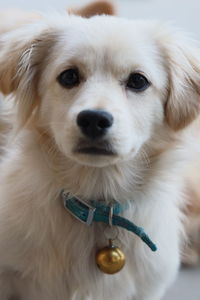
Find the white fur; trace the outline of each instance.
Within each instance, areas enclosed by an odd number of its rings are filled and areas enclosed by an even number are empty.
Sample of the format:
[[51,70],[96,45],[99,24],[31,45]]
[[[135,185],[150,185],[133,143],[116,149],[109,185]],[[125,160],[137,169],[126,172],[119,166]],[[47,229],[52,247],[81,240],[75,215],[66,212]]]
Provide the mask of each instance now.
[[[7,300],[13,295],[18,295],[20,300],[84,300],[88,299],[97,300],[107,299],[124,300],[159,300],[177,275],[181,245],[183,236],[181,207],[183,202],[181,173],[185,163],[186,146],[181,145],[181,132],[176,133],[173,128],[178,126],[182,128],[195,118],[194,110],[198,107],[199,61],[192,48],[185,53],[185,44],[174,30],[163,24],[155,22],[131,21],[110,17],[95,17],[88,20],[77,17],[67,17],[57,16],[26,27],[2,36],[0,43],[0,87],[4,93],[15,93],[13,98],[16,103],[9,111],[16,112],[16,119],[4,117],[8,123],[15,122],[9,141],[3,146],[6,151],[2,156],[0,171],[0,300]],[[87,201],[103,199],[107,204],[112,198],[122,203],[130,202],[130,208],[124,212],[124,216],[143,227],[158,247],[158,251],[154,253],[137,237],[123,229],[119,230],[118,242],[126,254],[127,260],[126,265],[122,271],[115,275],[105,275],[98,270],[94,259],[96,250],[107,243],[104,234],[105,224],[92,224],[89,228],[68,214],[62,204],[60,193],[63,188]],[[77,114],[84,109],[98,109],[103,109],[113,114],[114,123],[107,136],[117,154],[113,157],[77,154],[73,150],[82,135],[76,123]],[[72,66],[78,67],[84,79],[78,87],[67,89],[60,86],[56,79],[61,72]],[[142,71],[152,84],[145,92],[136,93],[125,88],[125,84],[130,72]],[[177,116],[171,116],[174,106],[177,112]],[[180,98],[185,101],[179,103]]]

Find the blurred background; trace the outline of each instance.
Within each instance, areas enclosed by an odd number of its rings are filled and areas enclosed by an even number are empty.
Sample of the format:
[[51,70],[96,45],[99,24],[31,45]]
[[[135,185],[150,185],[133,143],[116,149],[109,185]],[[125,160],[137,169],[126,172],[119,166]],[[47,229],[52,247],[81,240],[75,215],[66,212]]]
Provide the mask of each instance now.
[[[165,20],[170,20],[175,21],[175,23],[186,31],[192,32],[200,39],[200,0],[113,0],[112,2],[117,4],[119,15],[130,18],[149,18]],[[81,5],[90,1],[91,0],[0,0],[0,8],[3,9],[4,8],[17,7],[25,9],[30,9],[46,11],[49,10],[61,10],[67,7]]]
[[[123,17],[138,19],[156,19],[174,22],[177,27],[181,28],[185,31],[191,33],[192,36],[200,41],[200,0],[113,0],[112,2],[116,5],[118,14]],[[200,267],[195,267],[191,268],[185,268],[181,270],[175,284],[172,286],[163,300],[200,300]],[[62,11],[67,8],[72,7],[72,8],[81,6],[92,1],[88,0],[0,0],[0,9],[19,8],[17,9],[40,11]]]

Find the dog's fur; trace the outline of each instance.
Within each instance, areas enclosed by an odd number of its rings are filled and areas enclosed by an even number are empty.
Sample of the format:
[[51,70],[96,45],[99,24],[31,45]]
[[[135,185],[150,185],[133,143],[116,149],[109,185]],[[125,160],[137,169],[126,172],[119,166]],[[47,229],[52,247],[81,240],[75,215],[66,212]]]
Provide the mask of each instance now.
[[[111,299],[158,300],[175,278],[179,265],[183,232],[181,208],[184,202],[182,192],[183,177],[181,176],[187,154],[187,146],[182,144],[181,137],[185,129],[196,117],[199,112],[200,56],[191,43],[175,30],[159,22],[131,21],[118,18],[101,16],[88,19],[72,16],[54,16],[2,36],[0,40],[0,90],[5,94],[12,94],[10,101],[17,104],[11,108],[13,116],[10,120],[7,113],[0,119],[14,125],[5,144],[0,169],[0,300],[7,300],[14,295],[21,300],[62,300]],[[105,226],[101,224],[94,224],[88,227],[77,220],[66,212],[60,198],[60,193],[63,188],[87,201],[92,200],[102,200],[108,203],[113,199],[123,203],[129,202],[129,208],[123,215],[144,228],[159,248],[155,254],[136,236],[124,230],[119,230],[119,242],[127,257],[127,264],[121,272],[113,276],[104,274],[99,271],[94,260],[96,250],[107,243],[104,234]],[[76,123],[77,114],[84,109],[102,109],[112,113],[115,122],[105,137],[116,154],[112,156],[81,154],[75,151],[80,144],[86,142]],[[126,88],[126,82],[130,72],[142,71],[151,82],[150,87],[143,92],[137,93]],[[80,70],[81,82],[77,87],[66,89],[59,85],[57,77],[62,71],[75,66]]]
[[[187,242],[183,256],[182,262],[186,265],[198,265],[200,261],[200,187],[199,189],[200,181],[200,176],[199,172],[200,168],[200,162],[198,156],[189,166],[186,170],[185,175],[185,192],[187,199],[188,204],[185,209],[185,212],[187,216],[186,224],[186,232],[188,237]],[[195,136],[199,139],[199,134]]]

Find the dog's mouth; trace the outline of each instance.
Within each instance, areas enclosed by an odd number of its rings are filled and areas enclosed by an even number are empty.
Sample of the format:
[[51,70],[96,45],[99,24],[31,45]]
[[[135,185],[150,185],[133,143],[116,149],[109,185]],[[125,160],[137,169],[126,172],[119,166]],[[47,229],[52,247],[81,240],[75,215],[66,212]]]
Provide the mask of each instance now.
[[76,152],[84,154],[99,155],[112,155],[116,154],[114,152],[103,148],[91,147],[87,147],[85,148],[81,148],[76,151]]
[[94,143],[81,140],[80,140],[76,147],[75,147],[73,152],[76,153],[83,154],[96,155],[100,155],[111,156],[116,155],[116,153],[110,143],[106,141],[96,142]]

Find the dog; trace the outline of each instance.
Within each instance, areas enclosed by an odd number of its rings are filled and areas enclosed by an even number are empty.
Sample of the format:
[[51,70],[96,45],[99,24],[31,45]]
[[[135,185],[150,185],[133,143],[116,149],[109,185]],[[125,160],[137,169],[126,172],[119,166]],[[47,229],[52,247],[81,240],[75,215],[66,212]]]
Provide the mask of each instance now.
[[[176,277],[180,263],[180,254],[184,240],[183,216],[182,209],[184,205],[182,172],[188,160],[188,149],[192,146],[186,138],[199,115],[200,103],[199,49],[179,31],[166,24],[154,21],[133,21],[110,16],[98,16],[88,19],[77,16],[58,15],[45,17],[33,23],[2,35],[0,39],[0,89],[8,101],[2,101],[1,124],[10,124],[10,129],[1,133],[6,136],[2,145],[0,171],[0,299],[41,300],[80,300],[93,299],[98,300],[114,298],[118,300],[159,300]],[[107,274],[94,258],[106,245],[108,250],[122,249],[126,258],[126,264],[117,274]],[[101,222],[97,222],[96,211],[100,212]],[[115,210],[117,204],[121,210],[120,215]],[[107,247],[109,240],[114,244]]]

